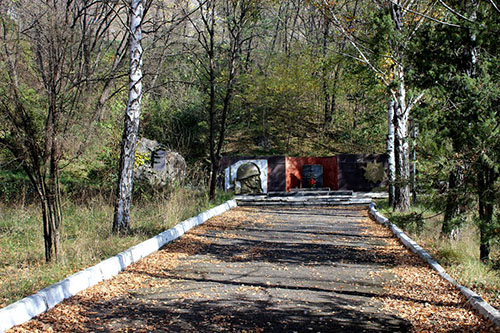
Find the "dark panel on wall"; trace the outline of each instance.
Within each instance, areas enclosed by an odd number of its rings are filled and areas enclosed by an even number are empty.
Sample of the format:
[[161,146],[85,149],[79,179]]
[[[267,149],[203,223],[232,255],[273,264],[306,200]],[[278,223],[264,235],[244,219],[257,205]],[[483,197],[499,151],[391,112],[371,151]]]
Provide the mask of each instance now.
[[338,185],[340,190],[366,191],[370,191],[377,187],[386,186],[387,184],[386,176],[384,174],[384,180],[380,181],[373,181],[366,178],[370,178],[367,174],[367,169],[371,168],[373,172],[380,168],[387,169],[387,158],[385,154],[372,154],[368,155],[352,154],[343,154],[337,155],[338,169]]
[[281,192],[286,190],[286,178],[285,157],[283,156],[274,156],[267,158],[268,162],[268,191],[273,192]]
[[315,164],[323,166],[323,186],[328,187],[333,190],[338,190],[337,174],[338,170],[336,157],[286,157],[286,191],[296,188],[300,188],[302,185],[302,166],[308,164]]
[[302,166],[302,188],[323,188],[323,169],[322,165],[316,164],[306,164]]

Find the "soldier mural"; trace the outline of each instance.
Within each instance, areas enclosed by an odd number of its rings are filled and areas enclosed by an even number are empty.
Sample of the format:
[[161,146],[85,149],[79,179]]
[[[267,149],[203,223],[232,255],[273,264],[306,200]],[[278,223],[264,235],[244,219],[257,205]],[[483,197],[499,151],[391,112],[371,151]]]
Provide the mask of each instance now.
[[237,173],[236,181],[237,181],[242,185],[239,189],[236,185],[236,190],[237,194],[259,194],[263,192],[261,185],[260,170],[256,164],[252,163],[245,163],[238,168]]

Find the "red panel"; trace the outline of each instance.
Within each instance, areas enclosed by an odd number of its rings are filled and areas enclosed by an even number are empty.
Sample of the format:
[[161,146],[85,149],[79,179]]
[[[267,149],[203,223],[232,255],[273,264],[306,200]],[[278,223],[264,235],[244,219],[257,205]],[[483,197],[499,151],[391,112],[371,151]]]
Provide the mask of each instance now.
[[338,190],[337,157],[286,157],[286,191],[289,191],[294,188],[298,188],[302,187],[302,166],[306,164],[320,164],[323,168],[323,186],[328,187],[333,190]]
[[285,163],[286,173],[286,191],[289,192],[292,188],[300,187],[301,181],[302,164],[300,162],[300,158],[286,157]]

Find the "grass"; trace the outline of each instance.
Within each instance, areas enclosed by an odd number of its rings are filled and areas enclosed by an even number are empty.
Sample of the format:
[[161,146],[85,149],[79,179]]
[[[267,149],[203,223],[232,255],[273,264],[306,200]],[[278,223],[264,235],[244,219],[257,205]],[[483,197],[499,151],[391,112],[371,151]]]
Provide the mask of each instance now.
[[[394,223],[400,227],[422,246],[445,268],[447,272],[461,284],[470,288],[478,293],[495,307],[500,309],[500,247],[498,243],[492,244],[490,257],[492,261],[486,265],[479,260],[479,232],[477,227],[471,219],[467,219],[456,239],[440,236],[442,216],[420,205],[413,207],[409,213],[393,213],[388,206],[386,201],[381,201],[376,204],[380,212]],[[423,224],[420,230],[417,226],[417,223],[419,215]]]
[[131,230],[127,235],[117,236],[111,232],[113,213],[113,207],[102,198],[98,198],[84,204],[77,205],[69,201],[64,201],[64,221],[61,230],[61,244],[62,252],[58,263],[46,263],[44,256],[42,224],[39,206],[4,205],[0,207],[0,308],[18,300],[58,281],[80,270],[93,265],[165,230],[185,219],[229,199],[230,195],[220,193],[216,202],[209,202],[206,192],[194,191],[181,188],[169,193],[167,197],[158,196],[148,200],[141,200],[134,205],[131,212]]

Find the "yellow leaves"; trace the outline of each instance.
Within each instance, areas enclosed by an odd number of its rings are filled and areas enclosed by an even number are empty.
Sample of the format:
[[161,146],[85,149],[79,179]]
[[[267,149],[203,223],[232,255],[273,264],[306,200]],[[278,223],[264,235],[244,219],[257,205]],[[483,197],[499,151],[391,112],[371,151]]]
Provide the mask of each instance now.
[[386,73],[383,77],[383,79],[390,82],[391,81],[395,78],[394,67],[395,69],[395,62],[393,58],[388,54],[384,56],[380,62],[380,67],[383,73]]
[[136,151],[134,163],[134,168],[136,168],[144,165],[145,164],[150,162],[151,158],[150,154],[149,154],[137,152]]

